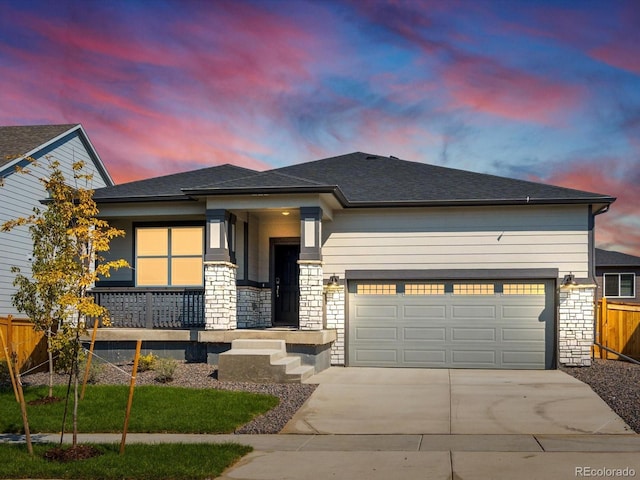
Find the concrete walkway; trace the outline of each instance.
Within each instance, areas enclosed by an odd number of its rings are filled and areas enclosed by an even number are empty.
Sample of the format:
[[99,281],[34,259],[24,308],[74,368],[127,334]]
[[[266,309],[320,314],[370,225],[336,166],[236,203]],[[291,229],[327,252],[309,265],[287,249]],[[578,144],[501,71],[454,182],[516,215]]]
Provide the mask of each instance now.
[[[475,480],[605,478],[640,478],[640,438],[586,385],[560,371],[511,371],[332,368],[311,378],[308,383],[319,383],[318,388],[284,429],[291,434],[269,435],[220,435],[128,434],[127,443],[203,442],[208,443],[234,442],[253,446],[254,451],[224,473],[220,480],[323,479],[456,479]],[[79,442],[120,443],[119,434],[80,434]],[[20,436],[0,434],[0,442],[19,442],[25,440]],[[59,435],[33,435],[34,441],[59,441]]]

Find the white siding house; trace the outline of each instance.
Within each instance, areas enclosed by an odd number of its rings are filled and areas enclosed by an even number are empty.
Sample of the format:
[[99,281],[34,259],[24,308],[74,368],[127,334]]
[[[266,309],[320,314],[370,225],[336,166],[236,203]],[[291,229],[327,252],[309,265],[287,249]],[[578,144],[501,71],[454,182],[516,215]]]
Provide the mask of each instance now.
[[[47,193],[38,179],[46,174],[46,167],[41,166],[34,167],[24,159],[28,157],[43,161],[47,156],[59,161],[66,178],[73,178],[72,163],[82,160],[86,165],[86,173],[93,174],[92,184],[88,187],[95,189],[113,185],[111,178],[81,125],[69,125],[17,126],[0,127],[0,182],[0,224],[9,220],[30,215],[35,207],[42,208],[41,201],[47,198]],[[13,308],[11,297],[14,292],[12,267],[19,267],[22,273],[29,274],[32,249],[31,237],[27,227],[18,227],[9,232],[0,232],[0,316],[12,315],[20,317],[20,313]],[[15,173],[18,166],[28,168],[34,174]]]

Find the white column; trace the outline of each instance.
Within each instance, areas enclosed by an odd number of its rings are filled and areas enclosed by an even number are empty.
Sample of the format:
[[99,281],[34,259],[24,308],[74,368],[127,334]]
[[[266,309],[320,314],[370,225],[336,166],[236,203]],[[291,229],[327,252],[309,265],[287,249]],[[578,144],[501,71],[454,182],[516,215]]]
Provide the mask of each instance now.
[[232,330],[237,328],[237,305],[236,274],[237,266],[231,263],[222,261],[223,262],[205,262],[205,330]]
[[315,260],[299,260],[299,288],[300,292],[299,303],[299,325],[301,330],[323,330],[323,312],[324,308],[323,287],[323,275],[322,262]]
[[596,285],[570,285],[560,287],[559,293],[558,332],[558,360],[561,365],[568,366],[591,366],[591,350],[594,339],[594,332],[595,310],[594,305]]

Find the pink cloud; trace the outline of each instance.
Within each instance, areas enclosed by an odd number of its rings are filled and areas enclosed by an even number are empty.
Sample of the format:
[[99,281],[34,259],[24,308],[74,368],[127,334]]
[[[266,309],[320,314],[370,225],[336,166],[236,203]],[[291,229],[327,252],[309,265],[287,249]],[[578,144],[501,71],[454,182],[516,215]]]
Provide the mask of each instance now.
[[577,86],[562,83],[502,65],[488,58],[478,57],[467,57],[459,59],[444,68],[443,76],[452,100],[452,106],[456,108],[462,107],[512,120],[549,125],[562,124],[568,110],[574,109],[580,102],[583,95]]
[[609,212],[596,217],[596,241],[598,245],[627,252],[631,254],[640,256],[640,193],[637,188],[637,182],[640,177],[640,165],[632,163],[628,165],[617,158],[599,158],[595,160],[575,160],[565,165],[563,169],[556,171],[543,180],[548,183],[581,190],[611,195],[617,198]]

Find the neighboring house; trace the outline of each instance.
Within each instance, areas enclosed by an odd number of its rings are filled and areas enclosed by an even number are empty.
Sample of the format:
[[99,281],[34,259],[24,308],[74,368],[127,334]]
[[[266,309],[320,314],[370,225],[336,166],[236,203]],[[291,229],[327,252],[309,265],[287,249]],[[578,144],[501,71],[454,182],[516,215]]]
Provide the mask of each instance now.
[[188,355],[216,363],[218,354],[229,349],[231,340],[241,338],[279,338],[287,341],[287,350],[320,369],[330,365],[410,367],[507,368],[554,368],[558,365],[589,365],[593,333],[594,224],[597,215],[606,211],[615,199],[606,195],[464,171],[358,152],[261,172],[225,165],[109,187],[95,192],[102,216],[128,235],[112,242],[111,257],[127,259],[133,268],[117,272],[94,289],[99,301],[110,308],[115,326],[140,328],[103,330],[100,339],[114,342],[141,338],[166,351],[179,343]]
[[596,276],[599,287],[598,299],[604,296],[608,299],[630,303],[640,303],[640,286],[637,279],[640,274],[640,257],[635,256],[613,251],[610,251],[597,248],[595,256],[596,260]]
[[[0,224],[12,219],[29,216],[35,207],[42,207],[41,201],[49,197],[44,187],[37,178],[46,174],[46,168],[42,166],[35,167],[27,161],[26,156],[42,161],[47,155],[60,162],[63,171],[68,179],[73,179],[72,163],[81,160],[86,161],[86,172],[93,174],[93,189],[113,185],[113,182],[82,126],[78,124],[61,125],[21,126],[0,126],[0,217]],[[22,316],[13,306],[11,297],[15,290],[13,283],[15,274],[10,271],[13,266],[18,266],[23,274],[29,274],[32,251],[32,242],[28,227],[18,227],[9,232],[0,232],[0,316],[12,315]],[[16,167],[28,167],[34,175],[16,173]]]

